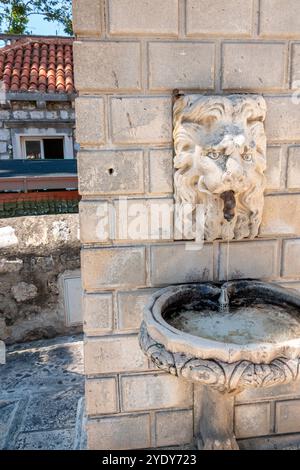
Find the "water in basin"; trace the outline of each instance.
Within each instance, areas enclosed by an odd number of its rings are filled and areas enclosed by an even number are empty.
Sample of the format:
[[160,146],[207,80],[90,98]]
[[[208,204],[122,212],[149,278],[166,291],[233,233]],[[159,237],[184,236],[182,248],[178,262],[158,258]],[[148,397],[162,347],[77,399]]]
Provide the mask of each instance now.
[[230,313],[221,313],[216,310],[205,308],[200,311],[192,309],[184,308],[165,317],[165,319],[169,324],[177,329],[190,334],[204,338],[227,343],[244,344],[262,342],[274,343],[300,337],[300,317],[299,310],[290,306],[282,306],[260,303],[250,306],[231,307]]

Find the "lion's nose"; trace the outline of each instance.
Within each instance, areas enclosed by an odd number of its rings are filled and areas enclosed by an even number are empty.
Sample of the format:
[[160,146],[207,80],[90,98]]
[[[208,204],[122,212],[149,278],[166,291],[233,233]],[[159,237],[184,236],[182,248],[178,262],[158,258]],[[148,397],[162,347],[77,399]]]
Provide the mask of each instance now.
[[242,166],[234,159],[233,158],[229,158],[226,163],[225,179],[226,178],[228,178],[232,180],[237,180],[239,181],[244,179],[243,170]]
[[227,184],[242,183],[245,179],[244,175],[237,175],[233,174],[230,172],[225,172],[225,173],[223,177],[223,182]]

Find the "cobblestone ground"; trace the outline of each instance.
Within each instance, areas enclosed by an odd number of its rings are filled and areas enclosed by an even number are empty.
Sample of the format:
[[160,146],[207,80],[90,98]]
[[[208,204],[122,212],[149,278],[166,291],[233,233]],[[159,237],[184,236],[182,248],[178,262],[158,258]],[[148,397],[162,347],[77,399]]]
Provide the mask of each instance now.
[[0,449],[49,450],[79,449],[85,446],[82,430],[84,384],[83,367],[83,347],[82,336],[71,336],[17,345],[7,349],[7,365],[0,365]]
[[[12,346],[7,349],[7,365],[0,365],[0,450],[63,450],[86,449],[86,436],[84,432],[84,404],[83,343],[82,336],[78,335],[28,343]],[[278,436],[239,441],[240,449],[273,449],[300,450],[299,435],[294,437],[290,435],[285,438]],[[161,451],[169,450],[195,450],[194,443],[185,446],[160,448]]]

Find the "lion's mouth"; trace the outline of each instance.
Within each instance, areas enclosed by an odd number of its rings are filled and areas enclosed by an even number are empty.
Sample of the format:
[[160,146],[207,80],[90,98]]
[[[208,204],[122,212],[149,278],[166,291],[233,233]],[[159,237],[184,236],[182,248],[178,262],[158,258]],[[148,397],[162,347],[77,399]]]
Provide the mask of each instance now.
[[221,198],[224,202],[224,206],[223,211],[225,220],[229,222],[234,218],[235,214],[236,202],[235,195],[234,191],[231,190],[223,192],[220,196]]

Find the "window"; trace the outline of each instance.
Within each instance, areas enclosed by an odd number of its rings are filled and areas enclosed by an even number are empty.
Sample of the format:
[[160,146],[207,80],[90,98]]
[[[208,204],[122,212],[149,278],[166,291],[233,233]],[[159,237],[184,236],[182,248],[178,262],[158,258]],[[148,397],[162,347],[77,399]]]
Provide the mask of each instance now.
[[24,137],[22,142],[23,152],[23,158],[28,159],[36,160],[43,159],[65,159],[64,148],[64,137],[56,138],[44,138]]
[[13,155],[13,159],[38,159],[42,160],[47,159],[75,159],[74,150],[73,127],[46,128],[25,127],[27,128],[16,127],[11,130],[12,135]]
[[26,159],[30,159],[35,160],[41,159],[41,141],[37,140],[26,140],[25,143],[25,155]]
[[64,159],[64,143],[63,138],[59,138],[61,139],[45,139],[43,140],[44,148],[44,158],[47,159]]

